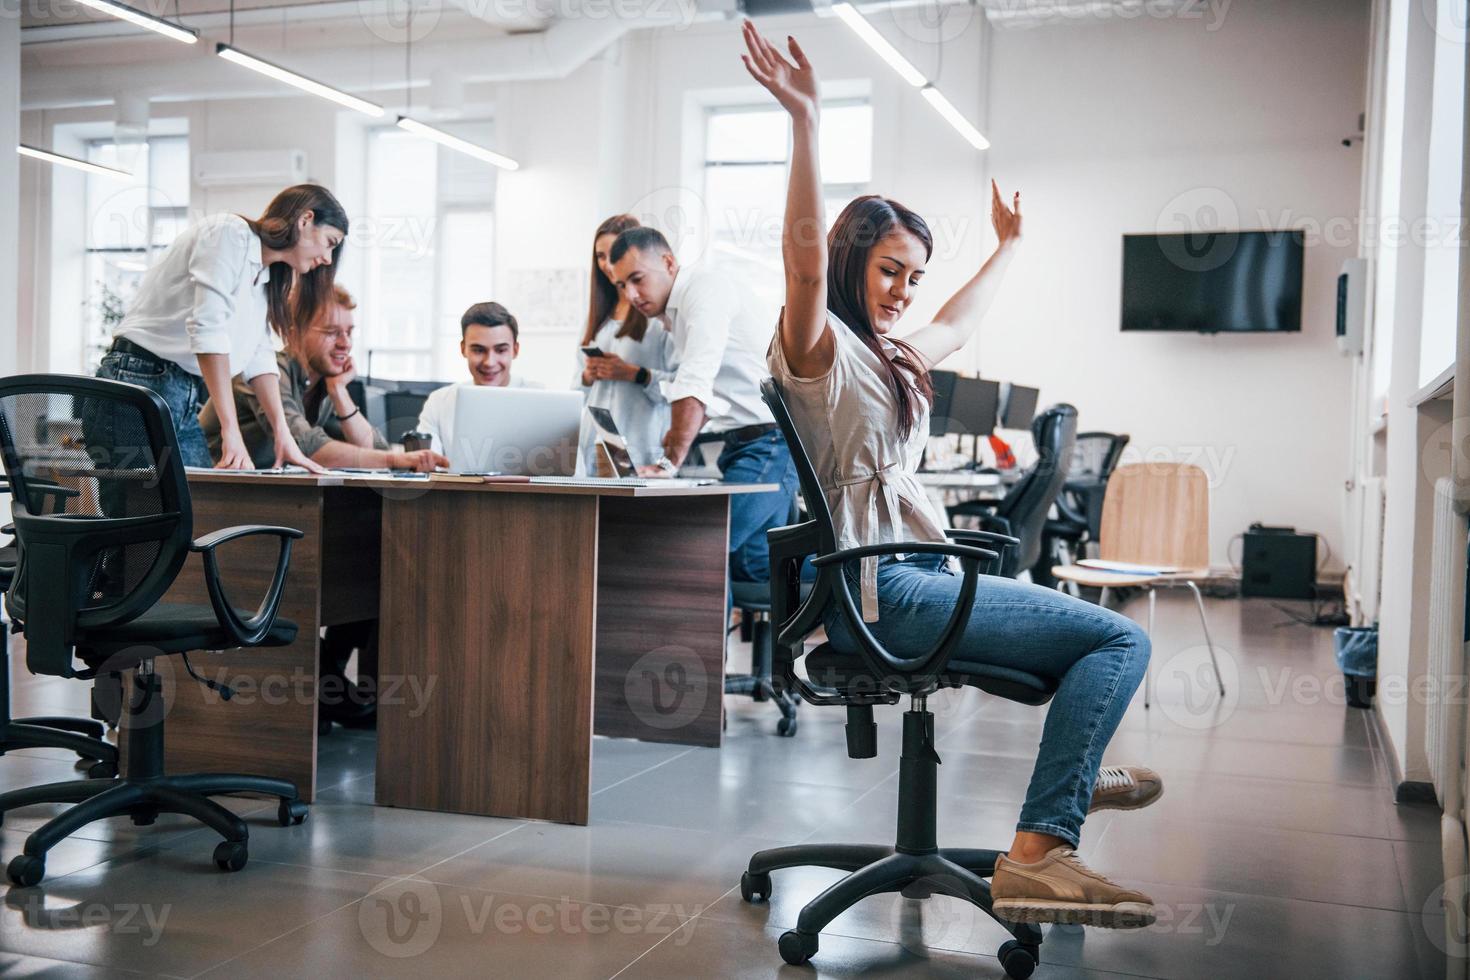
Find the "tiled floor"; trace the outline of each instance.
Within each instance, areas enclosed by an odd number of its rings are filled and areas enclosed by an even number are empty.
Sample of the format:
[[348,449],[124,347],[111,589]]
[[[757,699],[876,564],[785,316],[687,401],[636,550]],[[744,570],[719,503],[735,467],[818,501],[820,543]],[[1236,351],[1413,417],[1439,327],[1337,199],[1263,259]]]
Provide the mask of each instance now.
[[[745,905],[736,886],[751,851],[808,840],[891,841],[897,797],[897,708],[881,710],[880,758],[855,762],[844,755],[841,710],[804,707],[797,737],[777,738],[770,707],[729,698],[730,726],[720,751],[597,740],[591,825],[574,827],[372,807],[374,735],[339,731],[322,740],[320,798],[302,827],[278,828],[273,806],[233,799],[252,827],[250,864],[240,874],[217,873],[210,860],[214,837],[177,817],[137,829],[124,819],[90,827],[52,852],[42,888],[9,890],[0,906],[0,976],[420,976],[647,978],[817,976],[1003,977],[995,955],[1004,931],[969,907],[947,899],[870,898],[831,924],[811,968],[786,967],[775,949],[776,938],[836,872],[778,871],[770,904]],[[1266,602],[1212,601],[1210,611],[1228,687],[1227,698],[1211,697],[1198,624],[1186,596],[1164,596],[1155,641],[1156,703],[1146,712],[1137,698],[1107,754],[1107,761],[1148,763],[1165,776],[1167,794],[1146,812],[1099,814],[1088,823],[1081,853],[1097,868],[1152,894],[1160,910],[1157,925],[1137,933],[1049,928],[1036,977],[1441,978],[1437,811],[1393,804],[1387,769],[1369,715],[1345,706],[1331,658],[1330,631],[1297,626]],[[1030,771],[1044,712],[969,692],[931,699],[940,736],[941,843],[953,846],[1005,847]],[[32,677],[16,668],[16,713],[80,711],[86,685]],[[0,789],[78,776],[66,753],[27,750],[0,759]],[[6,817],[0,851],[8,859],[51,808],[32,808]]]

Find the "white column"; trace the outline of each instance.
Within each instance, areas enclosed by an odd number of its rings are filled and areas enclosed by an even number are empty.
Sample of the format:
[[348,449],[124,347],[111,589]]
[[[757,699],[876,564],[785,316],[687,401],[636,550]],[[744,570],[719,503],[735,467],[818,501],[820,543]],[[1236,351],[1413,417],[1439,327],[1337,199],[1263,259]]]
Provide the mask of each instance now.
[[20,133],[19,104],[20,78],[20,22],[18,5],[0,2],[0,376],[12,374],[17,370],[19,231],[19,168],[22,162],[16,151]]

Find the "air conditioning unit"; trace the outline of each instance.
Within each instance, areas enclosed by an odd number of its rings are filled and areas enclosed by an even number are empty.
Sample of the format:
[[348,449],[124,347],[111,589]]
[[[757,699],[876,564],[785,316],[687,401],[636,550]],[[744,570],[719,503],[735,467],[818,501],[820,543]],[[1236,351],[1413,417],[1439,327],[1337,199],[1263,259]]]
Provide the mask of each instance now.
[[208,152],[195,155],[193,162],[194,183],[202,187],[274,185],[281,188],[307,181],[307,153],[302,149],[285,149],[281,150],[263,150]]

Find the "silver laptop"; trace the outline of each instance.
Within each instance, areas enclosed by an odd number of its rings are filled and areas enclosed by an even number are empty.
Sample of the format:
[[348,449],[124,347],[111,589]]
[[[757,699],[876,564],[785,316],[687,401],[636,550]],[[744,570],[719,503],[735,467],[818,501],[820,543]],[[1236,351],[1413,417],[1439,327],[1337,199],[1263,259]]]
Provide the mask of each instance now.
[[490,473],[531,476],[570,476],[575,472],[583,395],[579,392],[484,386],[464,386],[457,391],[451,444],[446,447],[452,470],[459,473]]

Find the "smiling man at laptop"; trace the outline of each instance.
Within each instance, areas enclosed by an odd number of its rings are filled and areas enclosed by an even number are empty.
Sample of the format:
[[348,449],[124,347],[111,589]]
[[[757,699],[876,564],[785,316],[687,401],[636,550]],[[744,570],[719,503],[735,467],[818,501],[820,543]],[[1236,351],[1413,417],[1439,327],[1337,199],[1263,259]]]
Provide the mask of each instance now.
[[[371,425],[351,398],[348,386],[356,376],[352,355],[355,302],[345,289],[336,285],[332,299],[317,322],[301,332],[292,349],[277,353],[282,403],[290,433],[305,454],[324,466],[429,471],[449,464],[443,456],[431,451],[403,452],[390,449],[381,432]],[[257,468],[270,467],[274,459],[274,441],[268,419],[253,389],[238,375],[233,380],[233,392],[242,438]],[[200,413],[200,423],[212,455],[218,460],[221,452],[221,425],[212,399]]]
[[[518,321],[504,306],[495,302],[481,302],[470,307],[461,317],[462,337],[460,349],[466,360],[473,386],[541,389],[544,385],[514,377],[512,373],[513,362],[520,352]],[[450,385],[432,392],[424,403],[416,428],[420,432],[430,436],[432,449],[437,452],[447,452],[445,447],[453,445],[453,428],[456,410],[456,395],[460,385]]]
[[672,476],[697,442],[718,442],[722,446],[717,464],[726,482],[779,484],[781,490],[769,493],[733,495],[730,506],[730,571],[733,580],[760,582],[770,578],[766,530],[787,523],[794,504],[797,478],[789,450],[758,390],[761,379],[768,374],[764,356],[774,328],[751,309],[749,291],[707,264],[682,268],[661,232],[639,226],[620,233],[609,253],[614,283],[644,316],[661,318],[673,338],[672,381],[664,383],[664,393],[671,405],[672,422],[663,442],[664,457],[657,466],[641,468],[646,474]]

